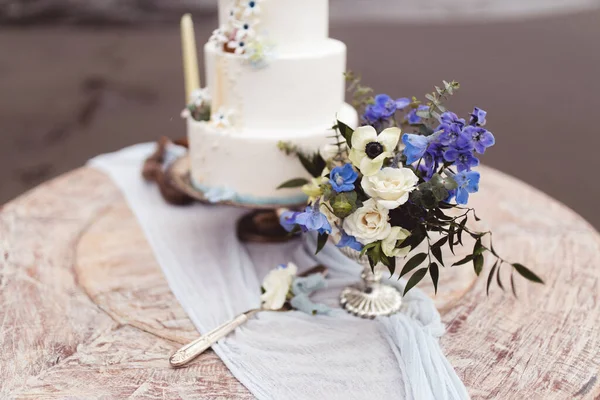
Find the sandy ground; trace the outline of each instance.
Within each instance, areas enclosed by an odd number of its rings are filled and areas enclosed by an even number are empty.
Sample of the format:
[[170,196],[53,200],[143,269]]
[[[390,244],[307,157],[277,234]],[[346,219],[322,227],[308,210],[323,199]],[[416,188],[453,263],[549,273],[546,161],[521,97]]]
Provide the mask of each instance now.
[[[349,47],[349,68],[363,73],[365,82],[394,96],[422,95],[443,79],[460,81],[463,87],[451,105],[456,112],[468,113],[474,104],[489,110],[489,127],[496,135],[498,144],[483,160],[487,164],[518,177],[570,206],[599,228],[600,217],[596,211],[600,198],[596,175],[600,167],[597,151],[600,146],[598,123],[600,83],[600,12],[588,12],[575,15],[509,22],[416,25],[407,23],[334,22],[331,36],[344,40]],[[179,34],[176,26],[163,25],[135,29],[131,28],[33,27],[0,29],[0,188],[0,204],[43,181],[81,165],[92,156],[138,142],[155,140],[162,135],[177,137],[185,135],[184,125],[178,116],[183,104],[183,87],[180,60]],[[205,38],[217,23],[211,18],[197,19],[197,38]]]

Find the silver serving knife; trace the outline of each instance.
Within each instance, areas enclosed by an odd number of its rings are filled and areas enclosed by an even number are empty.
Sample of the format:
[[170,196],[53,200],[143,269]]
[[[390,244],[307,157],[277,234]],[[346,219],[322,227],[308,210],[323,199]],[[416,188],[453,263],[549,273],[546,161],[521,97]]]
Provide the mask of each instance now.
[[[264,309],[262,308],[250,310],[225,323],[181,348],[172,355],[169,360],[171,366],[176,368],[184,366],[196,358],[211,347],[220,340],[228,335],[260,311],[274,311],[278,312],[289,311],[291,308],[287,302],[281,309],[277,310]],[[318,265],[298,275],[304,277],[319,273],[326,276],[328,272],[327,268],[321,265]]]

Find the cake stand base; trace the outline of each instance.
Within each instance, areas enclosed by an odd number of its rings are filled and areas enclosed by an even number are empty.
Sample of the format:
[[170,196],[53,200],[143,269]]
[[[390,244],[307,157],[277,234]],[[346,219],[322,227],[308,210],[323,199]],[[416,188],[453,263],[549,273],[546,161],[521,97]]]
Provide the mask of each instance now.
[[276,210],[257,210],[246,214],[239,219],[237,223],[237,235],[239,240],[243,242],[266,243],[280,243],[288,241],[298,236],[289,233],[280,225],[278,215]]
[[347,311],[361,318],[374,318],[380,316],[389,316],[399,311],[402,304],[402,295],[395,287],[379,283],[365,283],[345,288],[340,295],[340,305]]

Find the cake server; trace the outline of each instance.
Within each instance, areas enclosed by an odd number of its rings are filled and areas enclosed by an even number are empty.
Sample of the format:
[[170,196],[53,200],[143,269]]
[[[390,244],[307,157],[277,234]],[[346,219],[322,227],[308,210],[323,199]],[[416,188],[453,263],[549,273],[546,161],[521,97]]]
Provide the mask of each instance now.
[[[280,310],[274,310],[262,308],[253,309],[243,313],[234,318],[188,344],[182,347],[173,354],[169,359],[170,365],[175,368],[184,366],[196,358],[211,347],[220,340],[228,335],[242,325],[259,312],[264,311],[269,311],[282,312],[291,310],[290,306],[287,302]],[[326,276],[328,272],[327,268],[321,265],[318,265],[298,275],[304,277],[316,274],[321,274]]]

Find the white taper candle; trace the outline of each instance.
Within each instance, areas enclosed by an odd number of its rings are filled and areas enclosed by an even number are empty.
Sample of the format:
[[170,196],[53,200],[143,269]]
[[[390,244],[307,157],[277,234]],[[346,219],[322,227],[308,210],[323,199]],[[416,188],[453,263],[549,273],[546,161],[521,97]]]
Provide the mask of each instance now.
[[186,95],[185,104],[189,103],[191,94],[193,91],[200,88],[200,79],[199,75],[197,50],[194,30],[192,18],[190,14],[185,14],[181,20],[182,50],[183,57],[184,75]]

